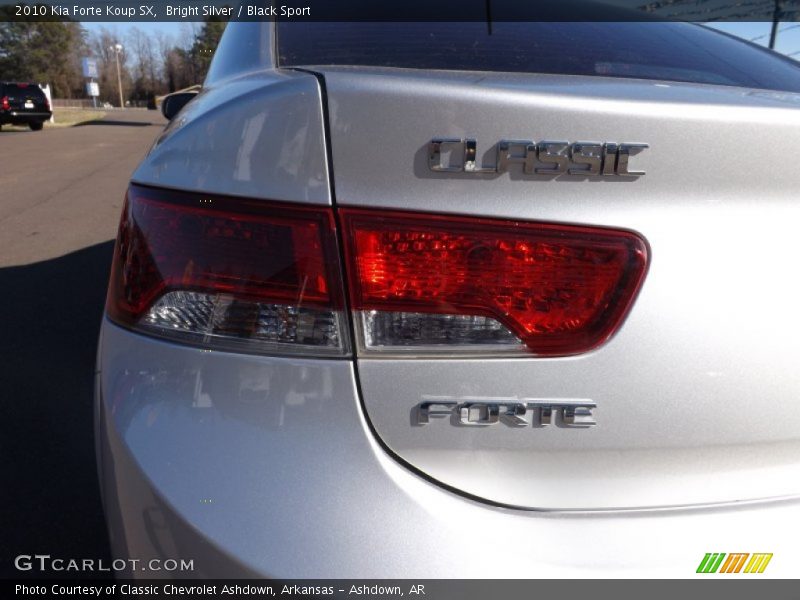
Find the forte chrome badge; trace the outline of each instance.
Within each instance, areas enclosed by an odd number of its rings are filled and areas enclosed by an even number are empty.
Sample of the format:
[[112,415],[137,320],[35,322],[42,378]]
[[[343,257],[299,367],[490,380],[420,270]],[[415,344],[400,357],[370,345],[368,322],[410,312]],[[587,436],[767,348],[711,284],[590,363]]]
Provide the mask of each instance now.
[[434,138],[428,144],[428,166],[431,171],[443,173],[499,174],[508,171],[510,166],[519,165],[524,174],[551,176],[564,175],[636,177],[644,175],[644,171],[631,169],[630,158],[650,147],[643,143],[587,142],[512,140],[500,140],[495,147],[495,164],[486,166],[479,163],[477,156],[477,140],[470,138]]
[[489,401],[481,399],[464,399],[457,401],[446,399],[428,399],[418,404],[415,408],[414,424],[419,425],[427,425],[434,419],[448,419],[453,426],[489,426],[502,423],[510,427],[543,427],[553,424],[560,427],[582,428],[596,425],[592,411],[596,408],[596,403],[590,400],[580,399],[524,399],[505,401]]

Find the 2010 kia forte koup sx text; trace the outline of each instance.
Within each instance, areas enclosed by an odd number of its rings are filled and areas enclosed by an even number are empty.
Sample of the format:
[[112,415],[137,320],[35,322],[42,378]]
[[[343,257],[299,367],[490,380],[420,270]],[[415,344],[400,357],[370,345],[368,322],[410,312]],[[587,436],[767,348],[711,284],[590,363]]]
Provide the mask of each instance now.
[[791,524],[800,518],[800,329],[797,274],[800,172],[794,150],[800,140],[800,67],[790,59],[696,24],[672,23],[404,23],[230,23],[201,92],[177,113],[133,176],[120,224],[100,342],[96,381],[96,430],[105,508],[115,557],[193,559],[194,572],[157,575],[204,577],[689,577],[707,552],[771,553],[774,557],[763,576],[792,574],[800,554]]

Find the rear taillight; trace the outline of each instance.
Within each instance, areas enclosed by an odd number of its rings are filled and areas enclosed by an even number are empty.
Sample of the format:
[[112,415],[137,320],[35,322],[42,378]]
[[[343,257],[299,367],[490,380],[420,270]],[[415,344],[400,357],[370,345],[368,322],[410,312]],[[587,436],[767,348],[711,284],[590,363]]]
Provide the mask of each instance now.
[[0,106],[1,106],[3,110],[8,110],[10,109],[10,105],[9,101],[8,96],[4,96],[0,101]]
[[352,309],[356,312],[360,352],[404,353],[507,352],[545,356],[568,355],[588,351],[605,341],[619,326],[643,278],[647,257],[646,243],[634,233],[597,228],[421,214],[397,213],[344,209],[342,213]]
[[346,322],[343,317],[342,279],[338,259],[333,216],[330,210],[207,195],[189,194],[130,186],[116,244],[106,312],[114,321],[141,331],[207,346],[256,352],[285,353],[346,354],[349,350]]
[[[601,228],[344,208],[340,209],[349,293],[360,354],[404,356],[440,354],[559,356],[582,353],[600,345],[618,329],[643,280],[647,261],[647,244],[635,233]],[[131,185],[123,213],[114,258],[106,312],[116,322],[146,333],[211,347],[253,352],[316,355],[344,355],[350,352],[341,269],[332,209],[161,190]]]

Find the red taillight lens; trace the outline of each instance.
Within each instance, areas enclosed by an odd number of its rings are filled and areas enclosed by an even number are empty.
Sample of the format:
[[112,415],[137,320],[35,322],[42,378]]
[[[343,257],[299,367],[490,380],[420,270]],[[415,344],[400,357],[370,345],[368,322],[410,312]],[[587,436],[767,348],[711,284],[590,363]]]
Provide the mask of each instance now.
[[1,105],[3,110],[7,110],[11,107],[10,106],[9,100],[7,96],[5,96],[0,99],[0,103]]
[[475,351],[476,344],[492,344],[545,356],[566,355],[588,351],[608,339],[622,321],[643,279],[647,258],[647,245],[637,234],[597,228],[420,214],[342,209],[352,309],[361,312],[362,350],[454,351],[460,348]]
[[[602,228],[345,208],[341,209],[351,302],[360,352],[399,354],[456,353],[555,356],[575,354],[596,348],[617,330],[641,285],[647,265],[647,244],[635,233]],[[347,354],[349,347],[341,269],[332,209],[160,190],[134,185],[129,188],[116,245],[106,312],[114,321],[144,332],[207,346],[268,353]]]
[[316,351],[341,354],[347,352],[346,329],[342,322],[343,295],[332,211],[216,196],[182,193],[130,186],[115,248],[107,307],[108,314],[114,321],[146,331],[217,346],[247,346],[248,350],[291,352],[311,347]]

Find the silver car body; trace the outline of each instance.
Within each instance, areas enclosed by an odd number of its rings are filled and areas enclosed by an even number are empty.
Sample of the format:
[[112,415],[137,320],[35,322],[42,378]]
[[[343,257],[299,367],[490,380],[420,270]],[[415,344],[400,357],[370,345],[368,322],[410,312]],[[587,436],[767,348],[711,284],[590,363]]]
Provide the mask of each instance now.
[[[191,347],[134,333],[105,319],[101,333],[96,396],[99,467],[114,554],[120,557],[194,557],[197,577],[689,577],[706,551],[771,552],[775,557],[764,575],[793,576],[800,551],[788,525],[800,517],[800,368],[796,230],[800,217],[795,144],[800,138],[800,95],[737,87],[622,78],[307,65],[298,70],[275,67],[272,24],[231,23],[202,93],[176,117],[134,174],[132,182],[164,188],[311,204],[378,208],[613,227],[640,233],[652,248],[648,273],[629,315],[612,339],[592,352],[561,358],[377,357],[326,359],[250,355]],[[506,174],[434,173],[428,167],[427,143],[436,137],[476,138],[480,160],[490,163],[495,142],[515,138],[644,142],[650,147],[634,159],[646,175],[638,178],[545,178]],[[455,402],[509,402],[527,399],[588,399],[597,404],[593,428],[459,427],[442,418],[420,427],[413,418],[419,404],[431,398]],[[249,39],[253,65],[225,60]]]

